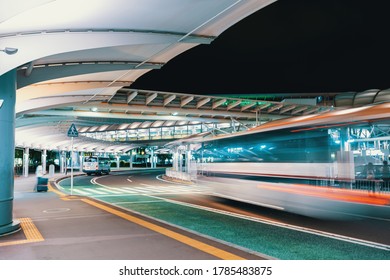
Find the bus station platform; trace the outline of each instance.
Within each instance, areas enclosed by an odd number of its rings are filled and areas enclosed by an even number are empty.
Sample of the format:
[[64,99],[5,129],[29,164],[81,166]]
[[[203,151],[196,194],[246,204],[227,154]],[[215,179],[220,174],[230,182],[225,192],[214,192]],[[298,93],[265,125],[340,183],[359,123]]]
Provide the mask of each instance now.
[[159,221],[86,197],[63,194],[52,183],[65,175],[56,175],[49,180],[49,190],[45,192],[35,192],[37,177],[32,175],[28,177],[16,177],[15,181],[13,218],[21,222],[21,231],[0,237],[0,259],[5,260],[176,260],[261,259],[258,255],[251,254],[207,238],[198,236],[192,233]]

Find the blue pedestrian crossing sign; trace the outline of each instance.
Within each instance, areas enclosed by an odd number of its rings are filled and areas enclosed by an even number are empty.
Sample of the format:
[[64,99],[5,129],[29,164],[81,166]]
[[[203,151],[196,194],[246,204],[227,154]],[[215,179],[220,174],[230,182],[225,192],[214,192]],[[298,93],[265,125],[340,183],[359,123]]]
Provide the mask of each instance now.
[[74,124],[72,124],[69,129],[67,133],[67,136],[70,137],[78,137],[78,132]]

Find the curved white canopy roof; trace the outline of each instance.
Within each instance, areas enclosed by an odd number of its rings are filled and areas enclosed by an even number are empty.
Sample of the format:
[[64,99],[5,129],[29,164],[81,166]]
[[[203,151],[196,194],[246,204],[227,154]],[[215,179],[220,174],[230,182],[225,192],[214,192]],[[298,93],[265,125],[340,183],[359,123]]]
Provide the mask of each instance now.
[[[64,132],[72,121],[77,127],[98,125],[127,122],[131,120],[154,121],[161,120],[218,121],[231,118],[255,118],[256,111],[263,110],[257,104],[205,96],[188,96],[172,93],[145,92],[130,90],[131,84],[140,76],[153,69],[158,69],[174,57],[197,45],[210,43],[225,30],[247,16],[277,0],[222,0],[210,1],[188,0],[93,0],[88,1],[62,0],[18,0],[10,1],[0,0],[1,7],[8,7],[0,10],[0,49],[17,48],[18,52],[12,56],[0,51],[0,75],[17,68],[17,114],[16,145],[36,148],[47,147],[54,149],[66,149],[67,136]],[[303,112],[309,108],[294,106],[286,107],[282,104],[273,104],[264,107],[265,113],[291,114]],[[80,139],[75,144],[86,150],[92,147],[108,149],[115,143],[91,143],[90,139]],[[172,116],[172,110],[181,111],[178,116]],[[89,110],[93,106],[99,110],[93,114]],[[115,146],[111,148],[126,150],[127,147]]]

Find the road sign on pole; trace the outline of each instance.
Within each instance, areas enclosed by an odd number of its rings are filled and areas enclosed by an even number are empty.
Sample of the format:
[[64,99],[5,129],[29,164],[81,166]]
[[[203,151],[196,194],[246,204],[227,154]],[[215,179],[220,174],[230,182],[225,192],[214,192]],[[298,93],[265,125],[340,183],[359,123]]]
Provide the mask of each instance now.
[[72,124],[69,129],[67,133],[67,136],[70,137],[78,137],[78,132],[74,124]]
[[70,158],[71,162],[71,195],[73,195],[73,139],[74,137],[78,137],[78,133],[77,129],[74,124],[72,124],[69,129],[66,136],[71,137],[71,154]]

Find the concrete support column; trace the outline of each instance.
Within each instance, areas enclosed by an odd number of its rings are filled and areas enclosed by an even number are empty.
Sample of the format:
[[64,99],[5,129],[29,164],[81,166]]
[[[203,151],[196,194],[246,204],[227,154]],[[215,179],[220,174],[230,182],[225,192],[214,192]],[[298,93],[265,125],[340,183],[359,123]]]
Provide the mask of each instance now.
[[46,171],[46,163],[47,155],[47,151],[45,148],[42,152],[41,158],[42,166],[42,173],[44,176],[47,172]]
[[186,169],[187,173],[189,173],[190,175],[191,171],[191,159],[192,153],[190,149],[190,145],[187,146],[186,157]]
[[178,163],[178,171],[181,172],[183,171],[183,156],[181,150],[179,150],[178,153],[178,160],[179,158]]
[[67,166],[66,157],[66,153],[65,151],[61,151],[60,154],[60,173],[64,174],[66,172]]
[[79,171],[82,171],[84,159],[84,152],[80,152],[79,155],[79,163],[80,161]]
[[23,175],[24,177],[28,177],[29,171],[29,148],[25,148],[24,150],[23,159]]
[[131,153],[130,160],[130,168],[133,169],[133,163],[134,157],[133,153]]
[[175,171],[179,171],[179,151],[176,147],[174,150],[173,157],[173,170]]
[[155,168],[155,159],[154,156],[155,158],[154,152],[153,148],[152,150],[151,148],[151,155],[150,160],[151,168]]
[[0,235],[18,230],[20,227],[19,221],[13,219],[13,205],[14,183],[14,175],[15,131],[15,111],[16,89],[16,70],[13,70],[0,76],[0,100],[2,100],[2,104],[0,107],[0,129],[1,133],[0,142]]
[[349,151],[351,150],[350,146],[350,142],[348,141],[350,137],[349,130],[348,128],[342,128],[340,132],[341,150],[342,151]]

